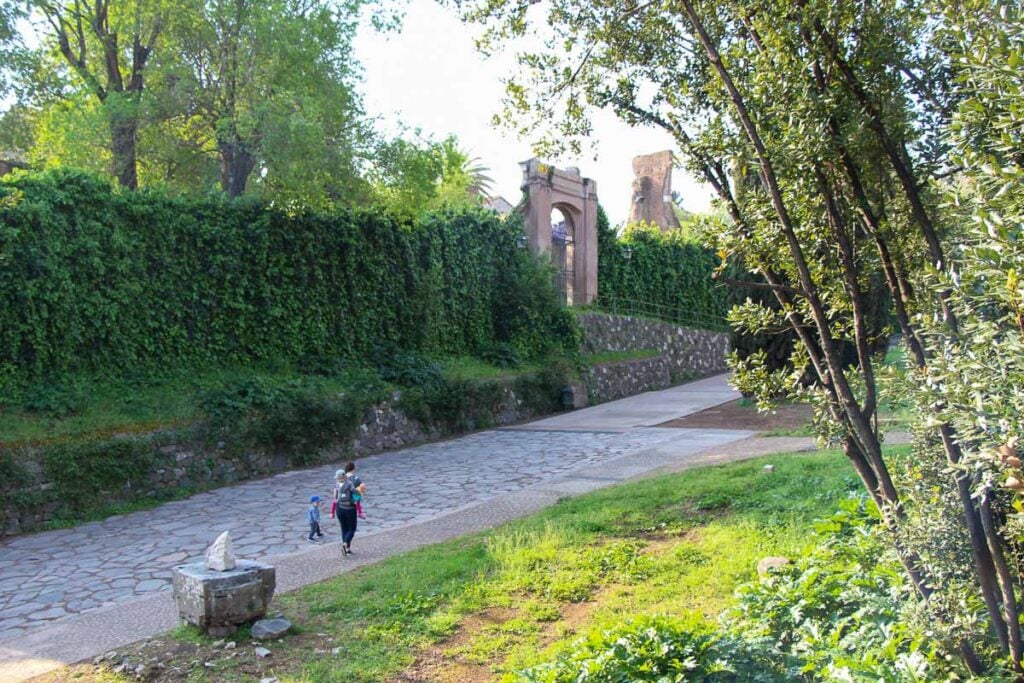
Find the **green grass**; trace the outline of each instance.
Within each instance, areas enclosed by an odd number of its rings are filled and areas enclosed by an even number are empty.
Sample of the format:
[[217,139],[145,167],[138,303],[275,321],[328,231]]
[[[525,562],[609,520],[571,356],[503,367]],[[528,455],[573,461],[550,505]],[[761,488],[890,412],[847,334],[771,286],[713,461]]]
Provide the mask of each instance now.
[[815,433],[811,424],[807,424],[796,427],[785,427],[768,430],[763,432],[759,432],[759,436],[772,437],[814,437]]
[[145,382],[134,382],[122,380],[88,381],[81,389],[85,394],[81,409],[69,415],[54,415],[26,410],[17,406],[7,406],[0,409],[0,442],[4,445],[58,441],[63,439],[85,435],[107,435],[122,432],[137,432],[192,422],[197,416],[195,395],[198,388],[218,380],[242,375],[242,371],[226,370],[214,373],[204,373],[189,377],[183,376]]
[[537,364],[523,364],[514,368],[501,368],[476,358],[468,357],[448,357],[438,361],[446,378],[456,380],[484,380],[505,379],[534,373],[540,370],[541,366]]
[[[280,597],[275,604],[301,631],[269,646],[274,655],[262,661],[241,652],[236,658],[208,647],[188,659],[215,663],[205,672],[201,664],[189,680],[231,681],[273,676],[290,682],[381,681],[396,677],[416,661],[433,667],[427,680],[476,680],[466,674],[469,669],[489,679],[516,680],[514,671],[552,657],[581,633],[619,623],[629,615],[683,613],[714,620],[731,602],[735,587],[754,578],[757,561],[768,555],[794,555],[813,546],[812,522],[833,512],[839,501],[860,487],[850,468],[837,452],[775,456],[634,482],[558,503],[545,511],[487,532],[413,551]],[[176,635],[189,642],[198,639],[194,631]],[[766,461],[776,465],[773,475],[761,472]],[[332,654],[332,645],[342,646],[338,655]],[[188,668],[189,660],[172,663]]]
[[[80,378],[74,383],[74,400],[81,404],[77,409],[66,415],[29,411],[18,405],[0,405],[0,447],[24,444],[43,444],[87,436],[103,437],[121,433],[138,433],[162,428],[188,425],[201,418],[197,403],[197,393],[203,389],[260,376],[284,379],[297,376],[297,372],[287,367],[265,368],[248,366],[177,373],[163,378],[150,377],[140,380]],[[541,366],[527,365],[513,369],[499,368],[474,358],[457,357],[438,360],[444,373],[449,379],[492,380],[537,372]],[[339,391],[345,388],[341,382],[328,382],[324,385],[327,391]]]
[[585,362],[590,366],[611,363],[645,359],[659,356],[663,353],[656,349],[641,349],[639,350],[617,351],[608,351],[592,354],[588,354],[583,357]]

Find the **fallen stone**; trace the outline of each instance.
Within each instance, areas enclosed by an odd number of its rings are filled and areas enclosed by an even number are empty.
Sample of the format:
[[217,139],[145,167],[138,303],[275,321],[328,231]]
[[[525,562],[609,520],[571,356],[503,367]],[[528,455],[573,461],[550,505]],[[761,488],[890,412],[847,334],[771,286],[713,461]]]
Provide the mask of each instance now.
[[268,677],[266,678],[262,678],[260,679],[260,683],[278,683],[278,679],[275,677]]
[[218,571],[226,571],[234,569],[236,565],[236,559],[232,549],[231,537],[229,531],[225,531],[218,537],[208,549],[206,553],[206,565],[208,569]]
[[224,649],[226,650],[230,650],[234,649],[237,645],[235,641],[229,641],[224,645]]
[[216,641],[212,644],[212,647],[216,649],[221,647],[225,644],[225,640],[221,639]]
[[263,619],[258,621],[253,624],[251,631],[253,637],[258,640],[269,640],[279,638],[285,634],[292,626],[291,622],[286,619],[280,618],[275,618],[271,619]]
[[757,566],[757,570],[759,578],[764,579],[770,576],[773,571],[783,568],[789,564],[789,559],[781,556],[769,556],[760,560]]
[[762,472],[766,474],[770,474],[774,472],[774,465],[768,464],[763,466],[762,471]]
[[271,651],[265,648],[261,647],[256,647],[254,651],[257,657],[261,659],[271,655]]
[[340,654],[341,652],[341,648],[339,647],[334,647],[336,648],[332,648],[331,653],[336,656]]

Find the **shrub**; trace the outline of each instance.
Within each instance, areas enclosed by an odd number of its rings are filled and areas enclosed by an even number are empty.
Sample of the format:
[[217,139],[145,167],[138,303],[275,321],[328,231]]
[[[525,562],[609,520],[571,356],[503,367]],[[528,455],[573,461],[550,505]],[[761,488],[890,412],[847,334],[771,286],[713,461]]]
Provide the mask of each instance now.
[[315,352],[310,352],[298,358],[295,364],[297,370],[303,374],[325,377],[337,377],[345,374],[352,366],[350,362],[343,357],[336,354]]
[[30,387],[24,394],[21,403],[23,408],[29,411],[43,414],[53,417],[64,417],[79,413],[85,408],[88,398],[88,387],[84,381],[73,376],[69,376],[58,380],[48,380]]
[[517,351],[511,344],[505,343],[495,343],[484,348],[480,355],[483,360],[499,368],[515,368],[521,365],[521,359]]
[[599,213],[598,274],[599,301],[617,299],[634,302],[638,309],[653,315],[663,315],[683,324],[714,329],[723,329],[728,308],[726,287],[713,278],[719,260],[712,251],[696,243],[681,231],[663,233],[658,227],[641,224],[630,225],[619,237],[609,228],[603,211]]
[[373,354],[374,362],[381,377],[386,381],[405,387],[413,387],[428,391],[440,390],[444,382],[443,372],[439,364],[418,353],[398,350],[394,347],[378,347]]
[[139,497],[145,494],[145,483],[158,462],[154,445],[148,440],[126,439],[109,439],[109,440],[59,444],[45,448],[43,461],[45,473],[54,486],[51,492],[57,519],[80,519],[114,500]]
[[199,396],[200,407],[208,419],[206,426],[210,437],[225,440],[235,448],[250,447],[286,454],[294,466],[317,462],[320,451],[333,443],[353,438],[366,408],[387,398],[386,386],[363,371],[350,376],[344,392],[331,391],[322,378],[312,377],[283,380],[265,377],[257,377],[234,382],[202,391]]
[[[943,639],[926,607],[916,599],[874,513],[862,498],[848,499],[834,516],[818,525],[820,541],[815,549],[774,573],[769,580],[750,583],[737,589],[738,605],[722,618],[730,632],[770,645],[787,662],[791,677],[806,676],[813,680],[874,680],[897,681],[962,680],[971,678],[956,656],[955,643]],[[986,680],[1002,680],[1000,672],[993,668]],[[960,609],[978,613],[983,606],[960,605]]]
[[516,245],[521,225],[479,209],[444,210],[407,223],[378,210],[301,211],[292,213],[261,203],[167,197],[155,192],[121,192],[91,175],[60,170],[0,180],[0,382],[0,387],[8,396],[26,383],[79,371],[85,374],[246,363],[309,358],[317,375],[332,371],[319,361],[336,358],[361,359],[381,344],[431,355],[475,355],[496,342],[511,345],[522,357],[538,358],[552,348],[572,351],[579,341],[571,316],[559,303],[544,266]]
[[481,382],[459,379],[442,379],[439,383],[414,387],[403,392],[400,408],[408,415],[426,425],[433,425],[445,433],[453,433],[489,427],[493,425],[493,416],[497,412],[504,397],[504,385],[498,382]]
[[691,681],[783,681],[795,679],[786,678],[771,657],[752,649],[746,642],[719,633],[698,618],[643,617],[629,620],[614,629],[595,631],[580,639],[554,661],[525,670],[519,674],[518,680],[531,683],[597,683]]

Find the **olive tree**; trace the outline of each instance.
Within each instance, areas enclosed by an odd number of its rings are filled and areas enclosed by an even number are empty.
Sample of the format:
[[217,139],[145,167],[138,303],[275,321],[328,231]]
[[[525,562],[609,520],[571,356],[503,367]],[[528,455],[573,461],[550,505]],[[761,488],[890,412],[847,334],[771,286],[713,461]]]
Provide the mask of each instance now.
[[[590,132],[589,113],[596,108],[610,109],[630,124],[658,126],[672,135],[687,166],[713,187],[730,218],[706,237],[721,253],[757,275],[778,300],[779,309],[748,303],[733,310],[732,323],[752,333],[787,323],[799,337],[790,372],[773,371],[757,354],[735,364],[736,382],[763,398],[801,394],[813,401],[821,436],[839,443],[881,512],[910,582],[938,622],[947,625],[968,668],[976,674],[985,668],[977,647],[987,641],[975,623],[987,623],[1004,657],[1019,670],[1022,651],[1015,590],[1018,578],[1011,566],[998,512],[988,503],[988,481],[964,454],[978,445],[961,433],[940,390],[924,403],[919,438],[936,446],[920,453],[942,457],[930,468],[942,477],[942,501],[955,504],[957,523],[944,543],[966,558],[968,600],[950,599],[941,578],[934,576],[930,540],[907,530],[921,530],[903,500],[901,483],[882,447],[878,349],[895,328],[902,334],[912,378],[927,378],[946,352],[946,339],[962,340],[965,332],[948,279],[950,244],[958,244],[963,230],[942,211],[941,183],[959,170],[950,162],[944,134],[958,103],[949,33],[936,31],[935,7],[892,0],[870,3],[837,3],[820,0],[666,0],[511,2],[455,2],[466,20],[484,24],[483,49],[512,42],[520,48],[520,70],[508,83],[508,106],[501,119],[528,134],[541,134],[542,150],[574,146]],[[890,298],[891,323],[876,314],[878,282]],[[816,381],[807,389],[802,380],[807,369]]]

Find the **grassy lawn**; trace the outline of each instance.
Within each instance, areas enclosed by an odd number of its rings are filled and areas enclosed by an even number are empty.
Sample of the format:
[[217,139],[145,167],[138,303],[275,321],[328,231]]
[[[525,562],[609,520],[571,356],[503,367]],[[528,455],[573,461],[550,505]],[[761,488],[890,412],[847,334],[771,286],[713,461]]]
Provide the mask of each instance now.
[[[47,407],[31,411],[20,405],[0,405],[0,447],[32,443],[46,443],[84,436],[103,437],[118,433],[151,431],[160,428],[186,425],[201,418],[196,395],[204,389],[260,377],[285,380],[299,375],[293,369],[285,368],[240,367],[176,373],[164,378],[134,381],[122,379],[87,380],[82,379],[57,387],[49,387],[37,392],[37,401]],[[495,367],[477,358],[443,358],[438,361],[446,378],[482,381],[510,377],[535,372],[541,368],[535,364],[513,369]],[[345,387],[341,381],[326,381],[325,388],[329,391],[342,391]]]
[[[641,481],[566,500],[538,514],[488,532],[421,549],[281,597],[276,607],[295,624],[295,633],[266,646],[273,655],[259,660],[244,634],[237,635],[238,647],[227,651],[190,629],[180,629],[155,648],[159,652],[176,642],[177,654],[164,662],[164,672],[177,668],[181,675],[157,680],[240,681],[275,676],[281,683],[347,681],[518,681],[517,670],[549,659],[580,635],[643,614],[685,614],[712,621],[730,603],[736,586],[755,577],[757,560],[769,555],[793,555],[814,544],[813,521],[834,512],[837,502],[859,486],[850,468],[837,452],[775,456]],[[119,680],[106,668],[89,664],[45,680]],[[775,464],[774,474],[761,472],[766,461]],[[149,645],[128,656],[148,657]]]
[[512,378],[537,372],[543,367],[539,364],[523,364],[514,368],[504,368],[495,366],[477,358],[467,357],[454,357],[438,360],[444,374],[448,379],[457,380],[488,380]]

